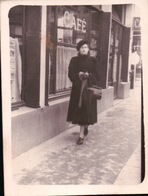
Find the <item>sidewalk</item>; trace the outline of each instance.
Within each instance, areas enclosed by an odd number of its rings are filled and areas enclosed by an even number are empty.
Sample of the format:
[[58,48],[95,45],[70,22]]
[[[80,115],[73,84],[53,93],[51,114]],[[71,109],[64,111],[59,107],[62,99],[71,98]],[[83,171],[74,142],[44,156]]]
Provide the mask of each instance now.
[[54,138],[47,141],[12,160],[14,179],[18,184],[25,185],[84,185],[96,185],[123,184],[121,185],[130,184],[136,184],[140,183],[141,159],[140,149],[141,137],[141,109],[140,86],[140,81],[137,81],[135,90],[131,90],[130,98],[123,100],[116,101],[116,105],[102,113],[98,115],[98,123],[89,127],[89,134],[85,139],[83,145],[77,145],[76,142],[79,135],[79,127],[75,126]]

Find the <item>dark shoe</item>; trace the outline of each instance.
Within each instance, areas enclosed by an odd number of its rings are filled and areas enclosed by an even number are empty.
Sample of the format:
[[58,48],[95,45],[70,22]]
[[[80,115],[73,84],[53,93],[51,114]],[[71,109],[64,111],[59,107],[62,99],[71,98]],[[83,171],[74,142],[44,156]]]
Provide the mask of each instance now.
[[84,131],[84,135],[85,137],[88,133],[88,129],[86,127]]
[[83,144],[83,138],[79,137],[78,142],[77,140],[77,145],[79,145]]

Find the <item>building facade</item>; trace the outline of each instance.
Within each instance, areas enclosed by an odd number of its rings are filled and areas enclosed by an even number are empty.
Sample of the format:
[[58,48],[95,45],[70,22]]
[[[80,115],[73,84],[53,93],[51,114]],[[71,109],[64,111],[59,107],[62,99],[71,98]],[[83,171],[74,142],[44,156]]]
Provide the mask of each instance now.
[[98,113],[99,113],[112,106],[114,99],[123,99],[129,96],[130,89],[129,78],[129,71],[130,59],[129,59],[131,39],[132,15],[132,9],[133,5],[111,5],[85,6],[82,5],[78,6],[14,6],[9,12],[10,46],[11,85],[12,121],[12,156],[15,157],[35,146],[61,133],[72,126],[67,123],[66,119],[70,93],[72,84],[68,78],[68,67],[71,57],[77,55],[76,44],[82,39],[87,39],[90,44],[90,55],[95,56],[98,60],[98,67],[100,74],[100,85],[103,89],[103,95],[101,100],[98,100]]

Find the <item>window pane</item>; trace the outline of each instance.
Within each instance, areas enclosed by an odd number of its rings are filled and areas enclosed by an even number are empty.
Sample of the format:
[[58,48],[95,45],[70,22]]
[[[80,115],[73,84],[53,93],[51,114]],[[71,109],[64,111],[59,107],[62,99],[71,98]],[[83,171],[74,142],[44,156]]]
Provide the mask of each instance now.
[[73,56],[77,55],[77,52],[75,48],[66,47],[62,46],[58,46],[57,49],[57,58],[56,75],[56,91],[67,89],[71,87],[71,83],[68,77],[68,68],[70,60]]
[[89,32],[88,34],[90,19],[90,11],[86,8],[82,6],[70,6],[68,7],[58,7],[58,19],[57,23],[58,27],[57,37],[57,41],[61,43],[72,44],[76,45],[81,39],[88,39]]
[[72,44],[73,30],[71,29],[58,29],[57,35],[58,37],[58,42]]
[[18,39],[17,38],[13,39],[15,38],[10,38],[10,58],[11,74],[11,99],[12,103],[15,102],[21,101],[22,82],[22,62],[20,52]]

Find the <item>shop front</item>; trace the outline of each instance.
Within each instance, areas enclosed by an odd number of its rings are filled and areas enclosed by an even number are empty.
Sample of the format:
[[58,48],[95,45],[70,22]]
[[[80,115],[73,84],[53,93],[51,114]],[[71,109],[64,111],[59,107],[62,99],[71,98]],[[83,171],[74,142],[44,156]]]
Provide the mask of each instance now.
[[71,83],[68,77],[68,67],[71,57],[77,55],[76,44],[82,39],[88,40],[90,44],[90,55],[98,58],[100,33],[100,11],[97,10],[90,6],[17,6],[12,8],[9,13],[10,41],[11,90],[12,116],[12,153],[14,157],[42,142],[57,135],[67,129],[69,125],[66,121],[67,110],[69,101],[69,97],[71,89]]
[[117,5],[119,6],[113,6],[112,15],[112,24],[111,29],[110,46],[109,59],[108,78],[108,85],[113,86],[114,88],[114,99],[120,98],[124,98],[129,96],[129,85],[128,78],[129,54],[130,34],[130,28],[126,27],[122,21],[123,21],[124,12],[125,6],[121,6]]
[[47,105],[50,99],[59,97],[70,93],[71,83],[68,77],[68,67],[71,57],[77,55],[76,44],[82,39],[88,40],[90,44],[90,56],[98,56],[97,54],[99,46],[99,12],[92,9],[93,8],[82,6],[47,6],[43,13],[42,6],[16,6],[10,10],[9,15],[10,24],[11,64],[11,75],[12,107],[13,109],[18,108],[21,104],[24,105],[35,108],[40,107],[40,99],[39,95],[40,87],[40,73],[42,72],[41,59],[41,44],[42,18],[42,14],[46,14],[45,22],[46,24],[46,34],[44,38],[46,41],[46,45],[43,49],[46,56],[45,63],[46,64],[45,71],[46,76],[45,79],[46,84],[45,97],[46,103]]
[[[86,39],[90,44],[90,55],[95,56],[98,60],[98,67],[101,76],[100,85],[103,89],[103,95],[102,100],[98,100],[98,113],[103,111],[113,105],[113,99],[119,97],[119,85],[124,82],[127,83],[127,75],[128,59],[126,58],[128,54],[128,50],[127,28],[123,28],[123,26],[115,22],[111,23],[111,12],[105,12],[101,10],[101,6],[94,7],[92,6],[18,6],[11,8],[9,14],[10,40],[11,92],[12,114],[12,156],[14,157],[47,140],[61,133],[72,126],[67,123],[66,120],[69,98],[72,85],[68,77],[68,67],[71,57],[77,55],[76,44],[82,39]],[[122,46],[124,42],[126,47]],[[111,40],[110,39],[110,31],[111,33]]]

